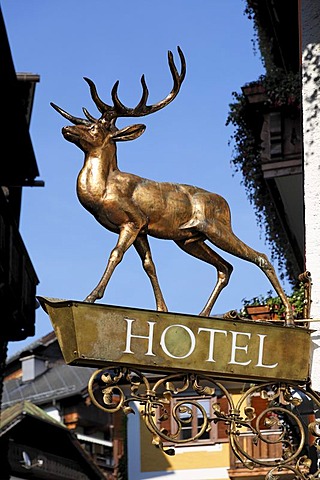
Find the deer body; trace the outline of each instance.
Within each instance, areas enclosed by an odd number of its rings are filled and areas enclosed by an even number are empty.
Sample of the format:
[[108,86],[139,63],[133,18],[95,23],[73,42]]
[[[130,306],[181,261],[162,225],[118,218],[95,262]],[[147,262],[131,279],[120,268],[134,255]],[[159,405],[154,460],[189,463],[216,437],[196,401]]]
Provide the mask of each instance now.
[[[221,213],[221,221],[225,221],[225,217],[230,218],[229,206],[223,198],[215,194],[193,186],[166,182],[160,183],[117,170],[112,171],[108,176],[103,178],[108,181],[103,188],[97,188],[100,172],[95,172],[91,165],[83,168],[78,177],[77,188],[78,197],[81,203],[105,228],[118,233],[122,225],[132,222],[139,230],[139,234],[146,234],[161,239],[180,240],[192,238],[204,226],[207,218],[211,218],[214,222],[219,223],[219,213]],[[174,204],[176,209],[171,209]],[[120,202],[116,199],[122,198]]]
[[120,171],[117,162],[116,142],[131,140],[139,137],[145,131],[145,125],[137,124],[119,129],[114,125],[118,117],[131,117],[148,115],[162,108],[172,101],[178,93],[185,74],[185,60],[181,51],[178,47],[181,63],[181,74],[177,72],[171,52],[169,52],[169,64],[174,82],[173,89],[165,99],[153,105],[147,106],[148,91],[143,75],[141,79],[143,91],[141,100],[135,108],[124,107],[117,95],[118,81],[112,89],[113,106],[106,105],[99,97],[93,82],[85,78],[90,87],[91,95],[102,115],[98,120],[92,117],[87,110],[83,109],[86,119],[74,117],[55,105],[51,104],[58,112],[75,125],[62,128],[62,132],[65,139],[77,145],[85,154],[84,164],[77,178],[77,194],[80,202],[96,219],[102,226],[118,235],[118,241],[111,253],[105,271],[98,284],[84,301],[93,302],[102,297],[114,270],[121,261],[125,252],[133,245],[141,258],[143,267],[151,282],[155,297],[157,310],[162,311],[168,310],[160,288],[148,241],[148,236],[174,241],[185,252],[214,266],[217,271],[217,281],[209,298],[200,315],[209,316],[216,300],[221,291],[228,283],[233,267],[209,247],[207,240],[221,249],[240,258],[256,264],[266,275],[285,305],[286,311],[286,325],[293,325],[293,317],[290,304],[282,289],[273,267],[265,254],[257,252],[243,242],[233,233],[229,206],[226,200],[219,195],[194,186],[165,182],[158,182]]

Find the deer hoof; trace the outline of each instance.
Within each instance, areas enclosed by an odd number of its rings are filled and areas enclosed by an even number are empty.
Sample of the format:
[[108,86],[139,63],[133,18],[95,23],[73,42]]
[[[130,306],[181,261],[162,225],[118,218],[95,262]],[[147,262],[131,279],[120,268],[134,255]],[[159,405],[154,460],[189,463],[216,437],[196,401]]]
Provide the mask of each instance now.
[[285,322],[285,326],[288,327],[295,327],[295,323],[291,318],[290,320],[286,320]]
[[166,305],[162,306],[157,307],[157,311],[164,312],[168,312],[168,309]]
[[94,303],[97,298],[95,295],[91,294],[89,294],[84,300],[84,302],[90,303]]
[[295,324],[292,314],[288,314],[290,315],[286,315],[285,322],[285,326],[292,327],[296,326],[295,325]]

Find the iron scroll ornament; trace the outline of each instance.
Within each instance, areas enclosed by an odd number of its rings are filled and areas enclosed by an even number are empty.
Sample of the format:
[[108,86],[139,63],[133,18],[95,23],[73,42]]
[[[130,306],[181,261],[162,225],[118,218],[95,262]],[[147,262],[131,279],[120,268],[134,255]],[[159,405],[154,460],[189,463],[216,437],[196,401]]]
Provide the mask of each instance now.
[[[296,478],[306,480],[320,477],[320,470],[314,470],[311,474],[312,462],[308,455],[310,448],[320,452],[319,421],[315,418],[307,423],[302,419],[301,406],[306,398],[314,407],[313,413],[318,412],[320,407],[320,396],[306,384],[301,386],[293,383],[271,382],[249,386],[235,403],[232,395],[224,383],[209,376],[190,373],[178,373],[164,376],[152,383],[146,375],[135,369],[121,368],[101,369],[94,372],[89,381],[88,388],[90,397],[94,405],[106,412],[113,413],[121,410],[127,415],[135,413],[135,409],[129,404],[137,402],[142,419],[153,437],[152,443],[168,455],[175,455],[175,447],[193,442],[211,429],[213,424],[224,424],[232,451],[243,466],[251,470],[259,466],[270,468],[266,476],[266,480],[274,480],[276,473],[287,471],[293,473]],[[260,443],[269,446],[275,446],[280,453],[277,458],[267,459],[256,458],[252,453],[252,444],[257,447]],[[196,407],[199,427],[197,434],[186,438],[181,438],[182,427],[192,422],[193,414],[190,405]],[[250,398],[258,395],[266,401],[266,407],[257,416],[254,409],[250,404]],[[200,403],[202,398],[219,396],[216,402],[212,404],[212,411],[208,413]],[[179,400],[183,394],[191,391],[199,397],[199,401],[185,397]],[[221,396],[227,399],[228,409],[222,410],[219,401]],[[160,425],[169,419],[174,428],[169,431]],[[312,435],[313,441],[306,452],[306,436]],[[171,410],[169,406],[174,398],[178,401]],[[247,450],[249,440],[251,448]],[[128,396],[124,390],[130,391]]]

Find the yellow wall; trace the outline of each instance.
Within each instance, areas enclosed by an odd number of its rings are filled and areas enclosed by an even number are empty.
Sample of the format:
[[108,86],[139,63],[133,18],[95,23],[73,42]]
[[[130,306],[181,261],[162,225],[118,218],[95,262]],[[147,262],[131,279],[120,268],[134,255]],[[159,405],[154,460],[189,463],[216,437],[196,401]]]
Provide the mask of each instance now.
[[172,456],[167,455],[154,445],[152,443],[152,435],[146,427],[142,419],[140,427],[141,436],[140,440],[141,464],[141,472],[154,471],[163,471],[205,468],[224,467],[229,468],[229,443],[224,443],[217,447],[217,451],[214,451],[215,447],[204,445],[206,446],[176,447],[175,450],[176,454]]

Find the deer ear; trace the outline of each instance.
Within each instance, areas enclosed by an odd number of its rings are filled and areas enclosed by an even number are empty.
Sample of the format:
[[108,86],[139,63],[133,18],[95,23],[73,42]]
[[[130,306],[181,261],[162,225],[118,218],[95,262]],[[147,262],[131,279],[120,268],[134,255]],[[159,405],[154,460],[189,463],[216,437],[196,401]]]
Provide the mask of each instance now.
[[146,126],[142,124],[135,124],[118,130],[114,133],[112,137],[114,141],[124,141],[133,140],[137,138],[145,132]]

